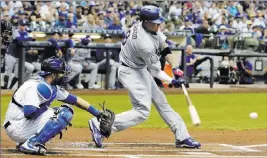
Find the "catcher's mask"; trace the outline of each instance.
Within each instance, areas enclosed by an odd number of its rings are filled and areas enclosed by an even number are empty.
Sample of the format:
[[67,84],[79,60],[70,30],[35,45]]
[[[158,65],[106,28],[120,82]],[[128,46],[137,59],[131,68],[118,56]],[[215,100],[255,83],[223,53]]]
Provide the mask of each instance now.
[[54,79],[54,81],[50,84],[55,85],[64,86],[68,83],[68,79],[67,74],[71,72],[70,64],[69,66],[64,60],[54,56],[49,58],[48,58],[43,61],[41,65],[41,70],[43,71],[39,72],[40,77],[41,76],[45,76],[51,74],[53,75]]

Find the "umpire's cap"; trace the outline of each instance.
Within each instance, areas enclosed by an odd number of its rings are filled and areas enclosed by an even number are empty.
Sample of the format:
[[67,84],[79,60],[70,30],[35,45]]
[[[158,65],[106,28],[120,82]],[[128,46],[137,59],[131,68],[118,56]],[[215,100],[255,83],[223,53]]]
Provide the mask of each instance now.
[[156,24],[160,24],[164,22],[165,21],[164,17],[161,16],[161,9],[155,6],[151,5],[146,5],[148,6],[143,6],[140,11],[140,20],[142,21],[146,21],[146,20]]

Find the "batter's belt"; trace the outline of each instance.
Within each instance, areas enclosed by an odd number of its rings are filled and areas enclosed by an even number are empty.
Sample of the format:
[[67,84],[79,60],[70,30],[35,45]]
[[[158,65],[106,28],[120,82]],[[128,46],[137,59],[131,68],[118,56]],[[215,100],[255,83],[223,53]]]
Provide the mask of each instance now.
[[128,67],[130,66],[127,65],[123,62],[121,62],[121,65]]

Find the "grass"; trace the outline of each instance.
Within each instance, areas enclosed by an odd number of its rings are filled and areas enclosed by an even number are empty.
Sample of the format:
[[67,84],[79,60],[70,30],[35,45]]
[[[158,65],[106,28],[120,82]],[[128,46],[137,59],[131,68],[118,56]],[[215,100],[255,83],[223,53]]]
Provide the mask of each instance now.
[[[247,93],[234,94],[191,94],[190,96],[198,111],[202,122],[201,126],[197,127],[193,127],[191,121],[188,110],[185,98],[182,94],[176,95],[167,95],[167,98],[170,104],[182,117],[187,125],[189,129],[212,130],[236,130],[259,129],[266,129],[267,121],[267,107],[266,105],[267,95],[263,93],[255,93],[251,94]],[[106,101],[106,107],[113,110],[116,114],[128,110],[132,108],[128,95],[105,95],[93,96],[81,95],[80,97],[84,98],[96,107],[100,109],[100,106],[97,105],[98,102]],[[149,119],[143,123],[134,128],[167,128],[167,125],[163,121],[152,104],[151,114]],[[74,118],[72,123],[76,127],[88,127],[87,121],[92,117],[88,112],[75,108],[75,113]],[[6,110],[11,97],[1,96],[1,124],[3,123]],[[249,112],[258,112],[259,118],[253,120],[249,118]],[[52,105],[60,105],[61,103],[56,101]]]

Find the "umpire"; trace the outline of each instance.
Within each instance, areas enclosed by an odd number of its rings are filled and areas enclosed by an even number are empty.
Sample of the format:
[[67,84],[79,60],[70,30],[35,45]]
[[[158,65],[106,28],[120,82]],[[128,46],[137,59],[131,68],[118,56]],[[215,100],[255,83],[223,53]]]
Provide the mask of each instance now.
[[[34,41],[36,37],[37,36],[30,37],[28,32],[26,31],[26,27],[27,23],[23,21],[19,21],[19,29],[14,31],[13,38],[14,39],[9,46],[5,57],[6,63],[6,67],[4,79],[4,85],[3,89],[7,89],[9,77],[12,73],[14,69],[15,76],[12,80],[9,89],[11,89],[15,85],[18,80],[18,62],[19,54],[21,53],[21,49],[19,49],[18,44],[25,41]],[[27,77],[31,77],[31,73],[33,72],[34,68],[35,67],[31,64],[27,62],[25,62],[25,76]]]

